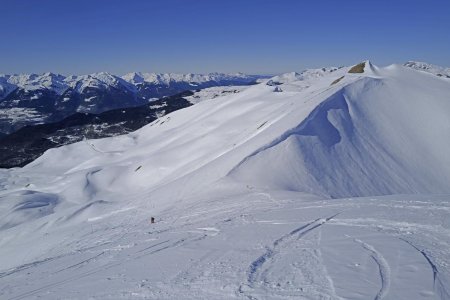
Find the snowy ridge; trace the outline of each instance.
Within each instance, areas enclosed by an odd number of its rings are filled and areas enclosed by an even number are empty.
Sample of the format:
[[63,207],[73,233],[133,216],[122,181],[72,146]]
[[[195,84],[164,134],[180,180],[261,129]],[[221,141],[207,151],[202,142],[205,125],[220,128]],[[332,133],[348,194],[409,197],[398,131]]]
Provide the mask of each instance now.
[[193,93],[193,95],[191,96],[186,97],[187,100],[194,104],[207,100],[213,99],[218,97],[222,97],[228,94],[235,94],[240,92],[248,88],[248,86],[221,86],[217,87],[214,87],[202,89]]
[[38,297],[82,299],[86,298],[215,299],[449,299],[450,229],[450,164],[448,130],[450,126],[450,82],[397,64],[381,68],[366,62],[354,73],[347,67],[302,78],[297,74],[286,75],[286,82],[253,85],[237,93],[228,93],[169,114],[128,135],[81,142],[51,150],[24,168],[0,171],[0,297],[16,299]]
[[404,64],[404,66],[414,69],[430,73],[441,77],[445,77],[450,78],[450,68],[447,68],[427,63],[423,62],[411,61],[409,61]]
[[62,95],[69,87],[76,88],[78,92],[82,92],[85,88],[90,87],[97,88],[101,87],[105,88],[110,86],[115,87],[119,86],[120,84],[125,86],[131,90],[133,90],[134,86],[126,82],[119,77],[113,75],[105,72],[104,72],[87,75],[77,76],[70,76],[66,77],[62,75],[50,73],[38,74],[3,75],[0,75],[0,90],[7,90],[0,99],[5,97],[13,90],[17,88],[21,88],[27,91],[42,90],[50,90],[55,92],[57,95]]
[[[317,192],[322,191],[321,195],[335,197],[361,196],[412,193],[449,193],[450,189],[447,183],[450,178],[450,158],[443,149],[449,146],[447,142],[436,138],[436,132],[443,128],[449,128],[450,120],[447,116],[450,106],[446,96],[450,93],[450,88],[448,84],[436,81],[399,67],[392,66],[378,72],[378,77],[364,77],[346,85],[317,106],[303,122],[268,145],[257,151],[232,173],[241,180],[249,181],[256,185],[308,192],[312,189]],[[252,180],[255,169],[260,169],[264,175]],[[421,160],[422,155],[432,157],[435,161]],[[435,91],[432,96],[433,106],[429,104],[431,91]],[[277,161],[278,163],[267,166],[266,161]],[[421,85],[413,85],[409,83],[422,81]],[[273,174],[277,174],[279,180],[275,180]],[[246,175],[247,166],[251,171]],[[429,87],[424,91],[422,85]],[[393,134],[392,128],[398,128]],[[433,121],[427,120],[432,115]],[[402,144],[397,143],[400,137]]]
[[188,74],[166,73],[149,73],[133,72],[122,76],[123,79],[131,83],[136,84],[147,82],[147,83],[158,84],[170,85],[172,83],[181,83],[179,82],[195,84],[213,81],[219,82],[220,81],[246,80],[251,81],[258,79],[261,76],[255,76],[247,75],[242,73],[230,74],[217,73],[201,74]]
[[22,88],[28,91],[31,91],[41,89],[49,89],[54,91],[60,95],[68,88],[68,85],[65,81],[65,77],[61,75],[50,73],[45,73],[40,75],[36,74],[5,75],[3,77],[9,84]]
[[66,77],[62,75],[50,73],[38,74],[4,75],[0,76],[0,83],[3,82],[2,87],[5,83],[18,88],[22,88],[28,91],[47,89],[53,91],[59,95],[61,95],[70,87],[75,88],[81,93],[86,87],[94,87],[94,88],[111,86],[115,87],[121,84],[126,86],[131,90],[133,90],[133,86],[127,83],[119,77],[113,75],[105,72],[79,76],[70,76]]
[[335,71],[339,69],[335,67],[325,67],[327,68],[309,69],[304,70],[300,73],[294,72],[285,73],[280,75],[275,76],[269,79],[268,84],[270,85],[274,85],[286,83],[290,83],[298,81],[307,81],[316,79],[325,76],[330,73]]
[[121,78],[113,75],[106,72],[101,72],[88,75],[76,76],[72,76],[65,79],[65,81],[68,85],[76,90],[81,93],[88,88],[105,88],[110,87],[119,88],[122,86],[134,93],[136,89],[135,86],[127,82]]

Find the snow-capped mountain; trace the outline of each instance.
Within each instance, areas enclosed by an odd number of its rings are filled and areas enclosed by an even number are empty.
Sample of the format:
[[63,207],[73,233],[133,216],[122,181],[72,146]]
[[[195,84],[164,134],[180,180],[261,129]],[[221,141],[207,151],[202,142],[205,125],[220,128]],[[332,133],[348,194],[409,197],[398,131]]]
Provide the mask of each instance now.
[[89,113],[99,113],[109,110],[143,105],[154,99],[177,94],[187,90],[192,90],[215,86],[244,85],[253,84],[260,76],[252,76],[241,74],[235,74],[231,75],[214,73],[205,75],[191,74],[169,74],[131,73],[121,77],[104,72],[87,75],[67,77],[51,73],[20,75],[0,75],[0,133],[11,133],[24,126],[58,121],[76,112]]
[[426,72],[442,77],[450,78],[450,68],[447,68],[427,63],[423,62],[409,61],[404,64],[404,66],[418,70]]
[[450,80],[400,65],[381,67],[365,62],[358,65],[320,72],[303,77],[294,73],[270,79],[236,93],[228,93],[171,113],[127,135],[81,142],[49,150],[26,167],[0,171],[0,297],[10,299],[32,298],[97,299],[380,299],[450,299],[450,222],[448,215],[450,208],[450,117]]
[[46,89],[51,90],[60,95],[68,88],[68,84],[65,80],[66,78],[61,75],[50,73],[45,73],[40,75],[36,74],[5,75],[3,77],[9,84],[13,85],[17,88],[22,88],[27,91],[42,90]]
[[217,73],[203,74],[191,74],[161,73],[149,73],[133,72],[125,75],[121,78],[133,84],[149,83],[159,85],[168,85],[180,83],[187,83],[193,85],[198,85],[215,82],[217,83],[222,82],[229,82],[229,85],[233,85],[233,82],[239,83],[246,82],[251,83],[260,78],[262,76],[247,75],[242,73],[230,74]]
[[10,77],[4,75],[0,75],[0,99],[2,99],[4,98],[10,93],[16,89],[16,87],[15,85],[8,82],[8,78]]
[[175,94],[187,90],[195,90],[218,86],[231,86],[248,85],[256,83],[258,79],[265,78],[265,76],[246,75],[242,73],[232,74],[211,73],[206,75],[200,74],[180,74],[170,73],[166,74],[146,73],[137,73],[135,72],[126,74],[122,78],[136,86],[137,92],[137,97],[140,99],[145,99],[158,98]]

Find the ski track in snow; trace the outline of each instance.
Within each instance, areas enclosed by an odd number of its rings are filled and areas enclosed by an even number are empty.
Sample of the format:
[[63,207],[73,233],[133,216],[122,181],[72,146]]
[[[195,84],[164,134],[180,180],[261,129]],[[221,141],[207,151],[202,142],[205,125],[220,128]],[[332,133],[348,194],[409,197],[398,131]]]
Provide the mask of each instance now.
[[46,258],[42,260],[38,261],[36,261],[22,265],[6,271],[0,273],[0,278],[2,278],[13,274],[17,272],[20,272],[29,268],[35,267],[39,265],[39,264],[43,264],[45,263],[59,258],[63,256],[55,256],[57,257],[52,257]]
[[425,250],[421,250],[415,245],[411,242],[403,238],[399,238],[408,244],[422,255],[428,263],[433,273],[433,286],[435,290],[442,300],[443,299],[450,299],[450,294],[447,290],[445,282],[442,281],[437,267]]
[[[361,229],[365,232],[380,232],[396,239],[401,239],[411,246],[411,251],[416,251],[427,261],[434,277],[435,293],[442,299],[449,299],[446,289],[446,276],[441,277],[433,256],[407,240],[408,236],[401,235],[402,230],[396,222],[388,222],[381,219],[368,218],[364,221],[368,224],[385,222],[390,227],[360,226],[364,220],[355,218],[355,222],[350,222],[349,216],[345,219],[336,219],[337,214],[328,213],[329,217],[321,217],[302,225],[275,239],[256,260],[250,261],[242,277],[240,272],[234,273],[235,279],[244,278],[245,283],[235,283],[234,297],[253,299],[289,299],[301,297],[315,299],[340,299],[339,294],[334,288],[333,276],[329,276],[327,269],[331,267],[321,258],[322,254],[320,247],[322,236],[326,230],[315,231],[328,223],[327,231],[339,228],[344,233],[349,230],[344,227]],[[151,233],[156,239],[143,239],[130,245],[130,238],[145,232],[128,224],[121,235],[106,238],[114,240],[115,246],[109,247],[110,241],[100,243],[94,246],[80,248],[76,252],[18,267],[15,271],[5,272],[0,275],[7,276],[31,267],[46,269],[41,263],[48,263],[52,266],[60,264],[58,259],[68,267],[54,269],[46,273],[53,281],[50,285],[44,281],[41,286],[35,286],[27,291],[25,287],[17,294],[10,295],[10,299],[24,299],[43,294],[47,291],[62,290],[64,285],[71,286],[81,279],[88,277],[95,278],[108,270],[122,268],[142,258],[142,262],[151,260],[149,256],[167,250],[179,247],[190,249],[198,242],[214,239],[232,226],[243,224],[264,224],[260,226],[270,226],[281,223],[268,217],[271,222],[260,223],[260,217],[255,219],[252,215],[246,215],[242,208],[231,204],[232,209],[224,209],[223,214],[209,215],[217,223],[202,221],[174,226],[168,219],[166,223],[168,227],[157,228]],[[192,291],[187,298],[201,295],[220,296],[216,290],[210,288],[212,284],[219,291],[226,292],[231,283],[222,283],[220,278],[212,276],[214,271],[220,274],[227,265],[224,261],[222,250],[208,250],[203,257],[196,259],[183,271],[173,278],[168,277],[166,282],[155,287],[159,293],[166,293],[168,298],[183,294],[186,287]],[[362,238],[354,238],[353,241],[369,252],[370,256],[377,265],[381,286],[372,299],[379,300],[389,298],[389,292],[397,279],[393,275],[389,265],[391,261],[383,256],[381,252]],[[260,194],[256,196],[270,204],[272,209],[262,207],[258,210],[263,213],[283,209],[283,200],[274,201]],[[343,207],[337,203],[315,207],[333,212],[338,207],[347,214],[351,214],[353,210],[349,208],[357,202],[349,202]],[[102,234],[93,232],[86,237],[85,245],[89,245],[89,240],[94,240]],[[301,205],[288,210],[303,214]],[[304,203],[303,212],[310,212],[311,208],[310,203]],[[108,256],[116,253],[120,255],[111,261]],[[200,294],[203,288],[209,289],[209,294]],[[294,218],[289,222],[284,222],[284,227],[294,223]],[[178,238],[170,238],[172,234],[182,235]],[[156,291],[150,298],[159,298]],[[417,228],[428,229],[418,223]],[[226,208],[219,202],[217,207]],[[174,286],[182,287],[171,291]],[[216,221],[223,220],[227,215],[228,221]],[[164,270],[157,266],[164,275]],[[122,227],[126,224],[121,220]],[[399,231],[393,232],[394,227]],[[425,232],[418,232],[422,236]],[[121,242],[127,243],[124,247]],[[415,226],[411,223],[409,227]]]
[[51,274],[56,274],[61,272],[64,271],[80,266],[84,264],[86,264],[96,259],[106,253],[103,250],[102,252],[87,259],[83,260],[80,262],[69,266],[59,270]]
[[375,249],[372,245],[366,243],[359,239],[354,239],[354,241],[362,245],[363,248],[371,252],[371,256],[377,265],[379,270],[380,277],[381,283],[381,287],[379,291],[373,300],[380,300],[386,297],[389,291],[391,283],[391,271],[390,267],[388,263],[381,253]]
[[[82,272],[78,274],[72,275],[62,280],[57,280],[56,282],[42,286],[20,294],[8,299],[12,300],[21,299],[25,299],[42,291],[55,287],[74,282],[74,281],[118,266],[145,256],[152,255],[161,251],[167,250],[167,249],[179,246],[187,240],[183,238],[175,241],[169,245],[150,251],[146,251],[153,248],[170,242],[169,240],[158,243],[145,248],[138,251],[133,255],[130,256],[123,260],[119,261],[112,262],[98,267],[95,267],[85,272]],[[65,271],[67,271],[75,267],[87,264],[105,254],[103,250],[102,252],[94,256],[84,260],[76,264],[69,266],[58,271],[53,273],[52,275]],[[57,259],[54,258],[50,260]],[[58,258],[64,257],[62,256]],[[22,271],[23,269],[19,270]]]
[[[247,278],[247,286],[252,290],[248,291],[244,291],[242,284],[238,289],[238,293],[246,295],[250,299],[257,299],[257,298],[250,293],[259,288],[270,289],[273,293],[273,289],[270,285],[270,281],[267,277],[268,273],[270,273],[271,265],[276,263],[278,256],[283,255],[281,252],[283,248],[290,248],[292,243],[296,243],[306,235],[323,225],[334,218],[341,213],[338,213],[326,218],[320,218],[310,222],[296,229],[274,241],[272,247],[267,247],[265,253],[252,262],[249,268]],[[303,291],[300,287],[299,293],[304,295]],[[332,296],[336,298],[338,296],[334,295]],[[313,255],[317,257],[317,253]],[[327,277],[328,281],[329,277]]]

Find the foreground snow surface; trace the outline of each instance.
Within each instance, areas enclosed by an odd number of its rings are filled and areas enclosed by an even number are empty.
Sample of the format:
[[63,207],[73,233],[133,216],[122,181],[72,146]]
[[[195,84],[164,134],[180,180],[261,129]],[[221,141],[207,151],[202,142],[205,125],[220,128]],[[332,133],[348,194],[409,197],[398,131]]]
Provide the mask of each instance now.
[[[233,194],[222,191],[223,196],[204,195],[185,200],[180,206],[160,213],[155,224],[150,224],[151,208],[137,208],[130,205],[104,215],[100,215],[74,227],[49,228],[46,235],[22,241],[24,249],[3,249],[2,264],[7,264],[16,252],[30,253],[49,244],[54,245],[31,262],[3,270],[0,276],[2,299],[62,298],[67,299],[126,299],[130,298],[181,299],[228,299],[232,298],[285,299],[293,298],[316,299],[448,299],[450,244],[450,197],[399,196],[330,200],[321,200],[298,193],[287,192],[269,193],[250,189]],[[22,234],[18,229],[14,235]]]
[[[166,116],[131,134],[107,139],[85,141],[51,150],[24,168],[0,171],[0,299],[231,299],[450,299],[450,154],[450,101],[450,83],[449,79],[395,65],[380,69],[366,62],[364,73],[350,75],[347,68],[310,71],[315,76],[280,76],[270,81],[205,101]],[[150,224],[150,217],[156,217],[156,223]]]

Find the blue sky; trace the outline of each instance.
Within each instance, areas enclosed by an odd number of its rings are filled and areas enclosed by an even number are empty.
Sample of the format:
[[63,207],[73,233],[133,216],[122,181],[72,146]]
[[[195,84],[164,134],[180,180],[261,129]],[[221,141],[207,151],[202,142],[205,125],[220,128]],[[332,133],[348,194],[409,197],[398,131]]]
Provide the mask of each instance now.
[[415,60],[425,61],[450,67],[450,1],[416,0],[343,0],[339,1],[261,0],[98,0],[0,0],[0,73],[39,73],[49,71],[65,74],[80,74],[105,71],[121,74],[132,71],[155,72],[238,72],[269,74],[300,70],[311,67],[349,65],[368,58],[378,65]]

